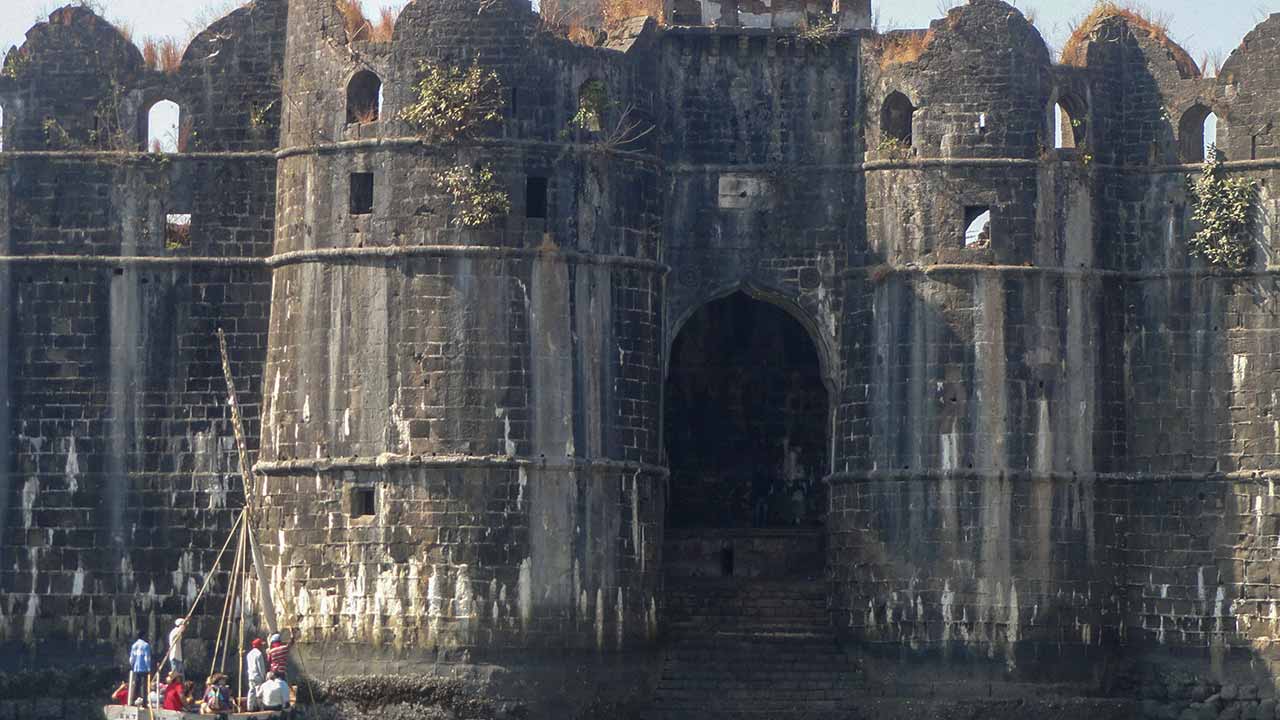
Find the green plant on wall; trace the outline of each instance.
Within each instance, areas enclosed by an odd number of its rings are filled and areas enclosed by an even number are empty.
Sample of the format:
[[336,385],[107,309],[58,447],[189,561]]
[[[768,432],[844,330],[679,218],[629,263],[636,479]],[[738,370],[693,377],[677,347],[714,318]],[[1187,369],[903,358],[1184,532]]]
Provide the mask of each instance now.
[[570,121],[571,127],[592,132],[601,132],[604,114],[610,104],[607,87],[602,80],[589,80],[579,89],[578,106],[577,111]]
[[799,38],[825,48],[830,42],[839,36],[839,28],[836,19],[828,13],[820,12],[809,17],[807,26],[798,33]]
[[1249,234],[1253,219],[1253,208],[1257,187],[1255,182],[1246,178],[1231,178],[1226,176],[1222,155],[1216,146],[1209,146],[1203,172],[1197,177],[1193,176],[1188,178],[1194,204],[1192,217],[1201,228],[1189,241],[1189,250],[1192,255],[1203,259],[1212,265],[1232,270],[1243,269],[1248,262],[1250,249]]
[[16,49],[12,49],[6,56],[4,60],[3,66],[0,70],[0,77],[6,77],[17,80],[21,77],[30,66],[31,62],[30,57],[26,54]]
[[454,199],[454,223],[467,227],[481,227],[493,223],[497,218],[510,213],[510,200],[508,194],[500,185],[491,169],[484,165],[458,165],[435,175],[435,184]]
[[503,91],[502,84],[494,72],[473,65],[467,68],[425,61],[419,64],[420,77],[413,87],[417,100],[401,110],[400,117],[422,136],[435,142],[449,142],[474,135],[485,125],[502,121]]
[[64,150],[74,148],[76,144],[57,119],[50,117],[46,117],[42,123],[42,128],[45,144],[47,148]]
[[877,146],[877,152],[882,158],[892,160],[904,160],[908,158],[910,153],[910,147],[897,138],[891,136],[885,135],[880,140]]

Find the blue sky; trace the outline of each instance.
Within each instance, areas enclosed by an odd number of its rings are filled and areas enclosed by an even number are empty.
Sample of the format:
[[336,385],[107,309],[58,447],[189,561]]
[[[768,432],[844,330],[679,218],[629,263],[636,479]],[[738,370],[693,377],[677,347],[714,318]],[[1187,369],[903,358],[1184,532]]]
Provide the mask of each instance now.
[[[1171,35],[1185,46],[1198,61],[1207,53],[1217,53],[1223,60],[1238,45],[1248,31],[1270,13],[1280,11],[1280,0],[1223,0],[1216,4],[1198,0],[1153,0],[1147,4],[1157,16],[1167,16],[1171,26]],[[194,20],[206,25],[235,6],[234,0],[89,0],[102,7],[108,19],[130,23],[139,37],[148,35],[186,37]],[[1087,13],[1095,0],[1018,0],[1017,5],[1035,13],[1038,25],[1052,46],[1060,46],[1075,20]],[[0,0],[0,48],[6,50],[12,45],[21,43],[24,33],[37,20],[62,3],[57,0]],[[957,4],[951,0],[874,0],[881,26],[891,28],[924,27],[947,6]],[[402,6],[406,0],[362,0],[371,16],[380,5]]]

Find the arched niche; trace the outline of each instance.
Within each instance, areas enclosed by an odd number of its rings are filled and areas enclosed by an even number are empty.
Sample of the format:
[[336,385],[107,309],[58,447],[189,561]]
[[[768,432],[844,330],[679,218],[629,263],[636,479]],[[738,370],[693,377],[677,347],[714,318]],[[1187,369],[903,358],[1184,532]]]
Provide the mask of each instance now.
[[1052,106],[1049,119],[1054,148],[1068,150],[1081,148],[1085,145],[1087,126],[1087,109],[1084,103],[1069,94],[1056,99]]
[[1208,106],[1198,103],[1184,112],[1179,122],[1178,140],[1180,158],[1187,163],[1200,163],[1209,157],[1209,148],[1217,144],[1218,117]]
[[368,70],[361,70],[354,74],[347,85],[346,120],[348,124],[360,124],[374,122],[380,119],[382,107],[382,81],[376,74]]
[[887,96],[882,106],[880,118],[881,122],[881,144],[895,144],[904,148],[912,147],[913,137],[913,121],[916,108],[902,92],[894,91]]

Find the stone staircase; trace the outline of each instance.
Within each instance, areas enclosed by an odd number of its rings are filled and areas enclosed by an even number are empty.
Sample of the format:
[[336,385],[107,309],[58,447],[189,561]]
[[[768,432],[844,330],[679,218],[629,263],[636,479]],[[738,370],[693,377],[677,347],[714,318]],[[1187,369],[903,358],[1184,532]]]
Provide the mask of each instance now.
[[667,578],[665,621],[667,644],[664,666],[651,713],[645,717],[655,720],[712,720],[780,718],[786,720],[848,718],[860,674],[852,661],[837,644],[830,627],[824,583],[804,578],[771,580],[719,577],[715,578]]

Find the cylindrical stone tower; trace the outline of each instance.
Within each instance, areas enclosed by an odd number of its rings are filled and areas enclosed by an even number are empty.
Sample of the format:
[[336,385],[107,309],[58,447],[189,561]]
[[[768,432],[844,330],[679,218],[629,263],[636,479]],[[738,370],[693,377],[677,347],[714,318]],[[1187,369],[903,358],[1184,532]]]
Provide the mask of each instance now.
[[1106,565],[1105,529],[1095,526],[1096,493],[1093,476],[1104,448],[1099,365],[1104,333],[1096,320],[1101,287],[1093,274],[1092,175],[1083,152],[1056,152],[1050,117],[1059,83],[1039,34],[1015,9],[997,0],[972,0],[923,32],[888,36],[867,52],[867,238],[865,267],[851,273],[847,287],[844,401],[838,411],[830,522],[836,621],[867,646],[908,644],[924,653],[998,658],[997,672],[1016,668],[1036,641],[1051,638],[1060,647],[1081,650],[1102,638],[1091,629],[1116,605],[1108,589],[1092,581]]
[[[643,141],[609,136],[608,128],[643,122],[646,108],[621,51],[585,49],[537,32],[537,18],[519,1],[415,0],[402,11],[391,42],[368,42],[349,34],[331,0],[293,0],[290,4],[272,307],[261,454],[268,562],[284,625],[296,629],[305,669],[313,675],[398,672],[501,662],[515,680],[556,681],[558,670],[635,656],[654,639],[665,472],[658,464],[659,344],[663,274],[656,233],[660,191],[653,156]],[[499,79],[492,100],[503,119],[450,143],[421,135],[400,118],[427,66],[448,71],[477,67]],[[482,179],[487,169],[495,181],[482,189],[509,199],[478,222],[460,216],[476,189],[446,182],[447,174]]]

